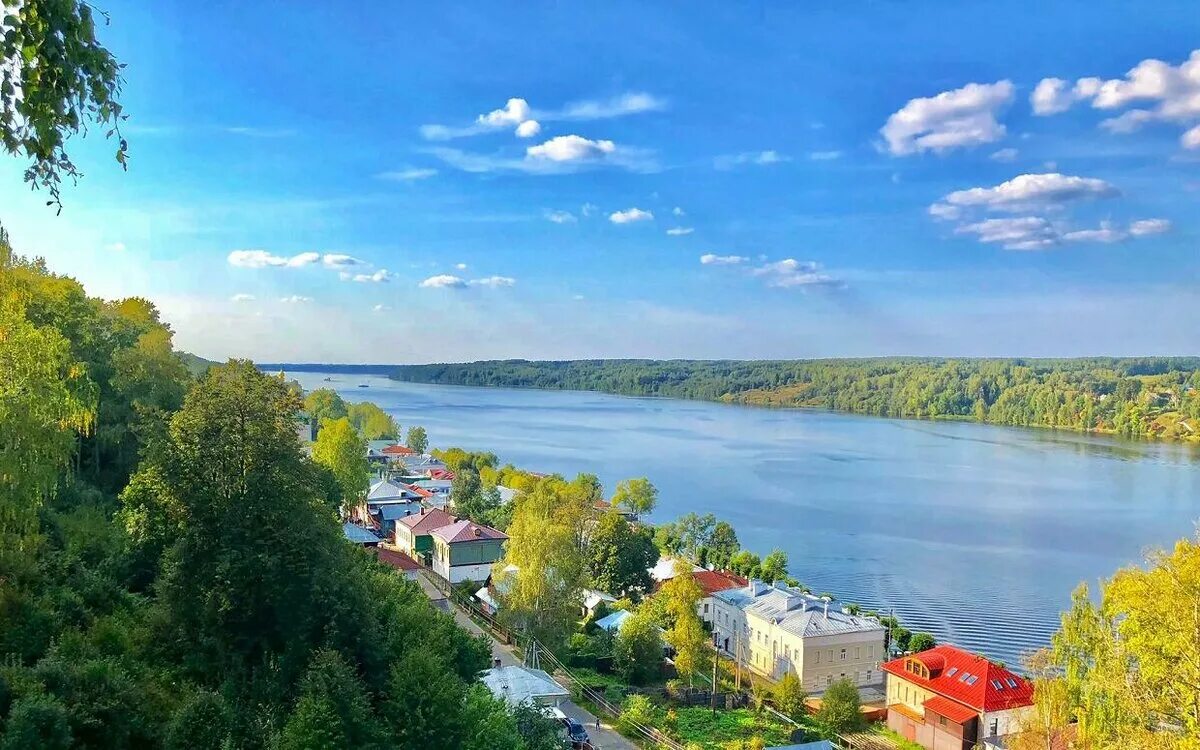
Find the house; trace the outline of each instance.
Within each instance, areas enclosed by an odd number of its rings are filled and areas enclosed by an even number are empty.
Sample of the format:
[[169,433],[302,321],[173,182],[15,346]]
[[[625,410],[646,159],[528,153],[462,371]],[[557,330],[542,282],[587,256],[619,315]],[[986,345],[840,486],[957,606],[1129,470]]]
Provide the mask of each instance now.
[[716,603],[714,597],[717,593],[733,589],[743,588],[749,584],[748,579],[724,571],[703,570],[693,574],[694,578],[704,594],[697,605],[697,612],[705,623],[712,627]]
[[373,466],[386,466],[389,462],[388,456],[383,453],[384,449],[396,444],[394,440],[369,440],[367,443],[367,451],[366,455],[368,463]]
[[704,568],[688,563],[680,559],[669,557],[660,557],[654,567],[648,569],[652,579],[657,583],[661,583],[671,579],[683,571],[690,569],[694,574],[705,570]]
[[527,702],[539,706],[557,706],[569,699],[569,692],[555,681],[544,671],[517,665],[490,668],[482,674],[481,680],[494,696],[503,700],[513,707]]
[[343,524],[343,533],[346,539],[352,543],[366,547],[376,547],[380,543],[381,539],[371,531],[354,523],[347,522]]
[[295,417],[295,426],[297,437],[302,446],[315,442],[318,430],[318,420],[307,412],[302,410],[298,412]]
[[496,487],[502,505],[508,504],[514,501],[520,492],[518,490],[502,485],[497,485]]
[[458,519],[441,509],[423,509],[418,513],[400,518],[394,527],[394,544],[402,552],[412,558],[429,562],[432,556],[433,542],[430,535],[432,530],[455,523]]
[[714,645],[760,675],[777,680],[790,670],[799,677],[804,688],[811,693],[821,692],[835,680],[848,679],[858,686],[878,685],[882,680],[881,663],[884,655],[886,628],[874,619],[848,614],[826,599],[812,596],[800,590],[751,580],[744,588],[717,591],[712,596]]
[[419,454],[405,457],[403,463],[407,471],[412,474],[434,477],[434,472],[441,472],[438,478],[444,478],[453,479],[452,473],[449,477],[444,475],[449,472],[446,464],[439,459],[427,454]]
[[380,455],[386,458],[389,464],[402,463],[409,457],[417,455],[415,451],[403,445],[397,444],[393,444],[384,447],[379,450]]
[[377,547],[375,553],[377,559],[411,580],[416,580],[420,574],[422,566],[410,557],[394,550]]
[[367,497],[368,503],[396,502],[418,502],[432,496],[432,492],[412,484],[408,484],[392,479],[378,479],[369,486]]
[[366,505],[367,513],[372,521],[378,526],[385,537],[393,536],[396,520],[422,512],[423,502],[433,498],[433,494],[427,490],[391,479],[380,479],[372,484],[368,491]]
[[622,628],[627,620],[633,616],[630,612],[623,610],[618,610],[596,621],[597,627],[610,632],[617,632]]
[[452,584],[467,580],[486,581],[493,564],[504,557],[504,543],[509,537],[498,530],[464,519],[430,531],[433,544],[432,565],[433,570]]
[[978,655],[950,645],[940,645],[934,648],[887,662],[881,666],[887,677],[887,726],[907,739],[927,748],[966,750],[979,746],[990,749],[1005,747],[1004,737],[1017,731],[1033,705],[1033,686],[1017,674]]
[[498,597],[505,595],[511,590],[512,578],[519,571],[519,567],[510,563],[506,565],[499,575],[491,575],[486,584],[475,592],[476,599],[480,601],[483,608],[488,614],[496,614],[501,608]]
[[417,479],[412,482],[413,486],[426,490],[436,497],[448,498],[452,490],[452,481],[447,479],[435,479],[422,477]]
[[583,596],[582,611],[582,615],[585,617],[591,616],[602,602],[609,606],[618,600],[611,595],[597,590],[585,588],[582,592]]

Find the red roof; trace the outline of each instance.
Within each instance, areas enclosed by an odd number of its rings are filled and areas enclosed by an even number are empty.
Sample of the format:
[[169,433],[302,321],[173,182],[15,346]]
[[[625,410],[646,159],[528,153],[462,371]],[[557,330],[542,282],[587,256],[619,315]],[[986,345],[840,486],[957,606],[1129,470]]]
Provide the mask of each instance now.
[[432,469],[430,472],[430,479],[440,479],[451,480],[455,479],[455,474],[451,471],[443,469]]
[[401,483],[401,485],[404,489],[424,498],[429,498],[434,496],[434,493],[422,487],[411,484],[405,484]]
[[448,543],[466,542],[482,539],[495,539],[500,540],[509,538],[505,534],[495,529],[464,519],[449,525],[435,529],[431,532]]
[[402,524],[411,529],[417,535],[428,533],[435,529],[455,523],[457,519],[442,509],[435,508],[418,514],[413,514],[399,519],[398,523]]
[[397,551],[390,550],[376,547],[375,549],[377,559],[381,562],[402,571],[411,571],[420,570],[422,566],[406,555]]
[[974,709],[942,696],[934,696],[924,702],[923,707],[958,724],[964,724],[977,717],[979,713]]
[[748,580],[734,574],[717,571],[705,570],[693,573],[694,579],[704,592],[704,596],[710,596],[720,591],[748,586]]
[[417,452],[402,445],[397,444],[384,447],[380,452],[383,454],[392,455],[399,455],[403,456],[416,454]]
[[[1033,686],[1015,673],[980,656],[949,645],[940,645],[932,649],[884,663],[881,668],[887,672],[973,709],[977,712],[1003,710],[1031,705],[1033,701]],[[910,660],[928,670],[928,678],[906,668]]]

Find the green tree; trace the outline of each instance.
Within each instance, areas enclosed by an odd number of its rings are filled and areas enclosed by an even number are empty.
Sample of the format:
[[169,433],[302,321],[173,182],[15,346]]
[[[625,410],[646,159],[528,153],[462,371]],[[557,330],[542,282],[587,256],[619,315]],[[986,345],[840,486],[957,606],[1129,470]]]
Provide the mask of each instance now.
[[169,750],[220,750],[227,738],[230,719],[228,709],[220,695],[214,692],[204,690],[190,696],[186,703],[174,714],[167,728],[165,747]]
[[480,522],[482,516],[482,508],[480,508],[480,496],[482,492],[482,483],[479,475],[473,468],[465,467],[456,472],[451,484],[450,500],[458,515],[465,516]]
[[626,508],[636,517],[652,513],[656,505],[658,492],[654,485],[645,477],[625,480],[618,483],[612,501],[613,505]]
[[915,653],[927,650],[937,645],[936,639],[931,634],[923,632],[916,632],[911,635],[907,644],[907,650]]
[[312,390],[304,399],[304,408],[310,416],[318,420],[319,429],[323,429],[325,422],[349,417],[349,409],[346,403],[336,391],[326,388]]
[[331,471],[341,491],[341,503],[347,509],[362,501],[369,486],[370,471],[366,456],[366,442],[355,430],[346,417],[325,422],[320,430],[312,451],[313,460]]
[[805,705],[806,693],[798,676],[789,669],[774,686],[772,696],[777,710],[795,720],[800,720],[808,713]]
[[424,454],[428,448],[428,440],[425,428],[421,426],[414,426],[409,428],[406,438],[406,446],[412,450],[419,454]]
[[771,583],[782,580],[788,576],[788,558],[786,553],[780,549],[776,548],[762,560],[760,568],[760,577],[766,582]]
[[118,137],[117,161],[124,167],[128,151],[125,139],[118,134],[124,116],[118,100],[121,64],[96,38],[97,13],[91,4],[80,0],[25,0],[19,3],[3,2],[4,32],[0,37],[0,91],[0,143],[8,153],[23,156],[31,162],[24,175],[27,182],[49,190],[52,204],[60,201],[59,187],[63,176],[73,180],[81,176],[65,149],[67,139],[93,123]]
[[646,609],[637,611],[625,621],[615,638],[613,646],[614,665],[618,674],[627,682],[637,685],[644,684],[657,677],[660,672],[663,659],[663,641],[656,619],[650,611]]
[[393,417],[372,402],[361,402],[347,405],[347,416],[357,432],[367,440],[387,439],[392,440],[398,439],[400,435],[400,428]]
[[857,731],[866,724],[861,710],[861,702],[858,690],[849,679],[838,679],[829,686],[821,697],[821,706],[816,715],[816,720],[832,731],[839,733],[847,733]]
[[528,702],[525,702],[511,709],[523,747],[527,750],[564,750],[568,746],[564,739],[561,725],[546,715],[540,707]]
[[454,682],[433,677],[445,670],[445,665],[437,655],[424,650],[412,650],[392,667],[389,683],[390,698],[382,710],[392,734],[388,746],[405,750],[421,750],[434,747],[458,747],[467,728],[460,722],[447,719],[457,715],[465,695],[464,687]]
[[729,565],[731,559],[740,549],[740,544],[732,525],[724,521],[717,521],[706,546],[709,550],[708,559],[717,569],[726,569]]
[[519,732],[516,719],[503,701],[493,696],[487,688],[479,684],[474,684],[467,691],[461,715],[463,725],[468,728],[463,739],[463,750],[494,750],[500,748],[526,748],[530,747]]
[[643,726],[654,726],[657,718],[658,710],[650,699],[645,694],[631,694],[625,698],[621,706],[621,711],[618,721],[619,725],[627,735],[637,731],[636,727]]
[[70,724],[70,717],[66,709],[57,699],[48,696],[37,695],[19,699],[12,704],[3,733],[0,737],[0,750],[24,750],[31,748],[50,750],[67,750],[74,745]]
[[649,528],[635,528],[617,512],[607,512],[602,514],[591,533],[587,547],[589,567],[593,585],[601,590],[620,597],[631,594],[635,596],[651,590],[653,582],[648,569],[654,566],[659,556]]
[[698,603],[703,596],[703,591],[690,572],[685,572],[667,581],[656,596],[663,597],[666,613],[671,623],[666,635],[666,641],[675,651],[674,661],[677,671],[690,682],[697,673],[703,672],[711,655],[708,635],[697,612]]

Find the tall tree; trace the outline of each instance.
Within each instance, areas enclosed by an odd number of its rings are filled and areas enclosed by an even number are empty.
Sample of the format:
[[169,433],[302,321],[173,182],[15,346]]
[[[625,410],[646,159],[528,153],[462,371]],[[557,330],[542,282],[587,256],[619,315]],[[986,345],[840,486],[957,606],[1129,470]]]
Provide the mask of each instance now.
[[787,578],[788,574],[788,558],[786,553],[780,549],[776,548],[763,559],[760,568],[760,575],[763,580],[771,583]]
[[632,684],[638,685],[647,683],[659,674],[663,659],[663,644],[659,626],[650,608],[642,607],[625,621],[616,636],[613,647],[614,666],[623,679]]
[[421,426],[413,426],[408,429],[405,446],[419,454],[424,454],[428,448],[428,438],[425,428]]
[[366,456],[366,441],[355,430],[346,417],[325,422],[312,449],[312,457],[315,462],[328,468],[335,477],[341,492],[341,504],[347,509],[363,501],[369,483],[370,471]]
[[650,514],[656,506],[658,491],[648,479],[643,477],[624,480],[618,483],[612,501],[613,505],[626,508],[636,516]]
[[849,679],[840,679],[834,681],[822,695],[822,704],[816,715],[816,720],[834,732],[841,733],[852,732],[862,728],[866,723],[861,712],[861,701],[858,690]]
[[637,596],[651,589],[653,582],[648,569],[654,566],[659,556],[649,528],[635,528],[617,512],[607,512],[602,515],[591,533],[588,545],[589,568],[593,585],[603,591],[621,597],[628,595]]
[[656,596],[662,596],[665,601],[665,609],[671,625],[666,634],[666,641],[675,650],[675,665],[680,675],[691,681],[695,674],[703,671],[711,655],[708,635],[697,612],[697,606],[704,593],[690,572],[685,572],[667,581]]
[[304,399],[304,410],[319,421],[319,428],[323,428],[325,422],[348,417],[349,413],[349,407],[339,394],[334,390],[326,388],[320,388],[310,392]]
[[709,554],[708,559],[718,569],[724,569],[728,567],[731,559],[740,549],[740,544],[733,526],[725,521],[717,521],[714,526],[708,541]]
[[393,417],[371,402],[361,402],[347,405],[347,415],[356,430],[367,440],[389,439],[394,440],[400,437],[400,428]]

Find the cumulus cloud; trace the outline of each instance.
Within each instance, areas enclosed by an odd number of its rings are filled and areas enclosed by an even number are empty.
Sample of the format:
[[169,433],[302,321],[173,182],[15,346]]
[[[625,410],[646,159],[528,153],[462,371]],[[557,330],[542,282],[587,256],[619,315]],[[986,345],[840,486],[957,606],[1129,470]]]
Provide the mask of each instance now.
[[526,120],[518,125],[515,130],[515,134],[521,138],[527,138],[535,136],[541,132],[541,124],[535,120]]
[[1006,249],[1021,250],[1035,250],[1048,248],[1058,244],[1060,237],[1059,233],[1049,221],[1042,217],[1020,217],[993,218],[957,227],[956,233],[974,235],[980,242],[999,244]]
[[1136,237],[1146,236],[1164,233],[1170,231],[1172,224],[1169,220],[1161,218],[1154,218],[1150,219],[1145,219],[1132,222],[1129,229],[1130,234]]
[[612,140],[591,140],[575,134],[555,137],[539,145],[531,146],[526,149],[526,157],[533,159],[543,159],[555,162],[569,162],[599,159],[616,151],[616,146]]
[[677,217],[682,217],[686,215],[686,213],[683,208],[679,206],[675,206],[672,211],[672,214]]
[[666,230],[666,234],[670,236],[685,236],[693,233],[694,229],[690,227],[675,227]]
[[254,301],[256,298],[254,295],[245,293],[240,293],[232,296],[230,300],[235,303],[241,303]]
[[1065,175],[1058,173],[1023,174],[993,187],[977,187],[953,192],[943,197],[939,204],[930,207],[930,213],[937,216],[942,213],[947,214],[942,218],[953,218],[953,209],[976,208],[999,211],[1023,211],[1032,206],[1051,207],[1086,199],[1112,198],[1121,194],[1113,185],[1101,179]]
[[545,217],[548,221],[558,224],[577,223],[577,218],[569,212],[560,210],[555,210],[546,212]]
[[820,264],[810,261],[803,262],[789,258],[781,261],[766,263],[751,270],[753,276],[763,278],[767,286],[783,288],[799,288],[819,286],[841,286],[842,282],[821,270]]
[[432,168],[406,168],[400,170],[384,172],[377,176],[381,179],[395,181],[402,181],[406,182],[426,179],[435,176],[439,171]]
[[[1158,59],[1144,59],[1119,79],[1080,78],[1072,85],[1063,79],[1053,78],[1042,79],[1030,99],[1036,114],[1049,115],[1065,111],[1078,102],[1089,101],[1094,109],[1115,111],[1140,102],[1149,106],[1130,110],[1102,121],[1101,126],[1113,133],[1132,133],[1148,123],[1159,121],[1191,126],[1200,120],[1200,49],[1193,51],[1187,60],[1176,66]],[[1183,148],[1200,148],[1200,124],[1185,131],[1181,138]]]
[[229,253],[227,260],[229,264],[236,267],[256,269],[270,267],[299,267],[309,265],[320,259],[320,254],[313,252],[305,252],[290,257],[276,255],[264,250],[236,250]]
[[469,287],[486,287],[491,288],[510,287],[515,285],[516,280],[510,277],[500,276],[493,276],[470,280],[458,276],[447,274],[440,274],[425,279],[418,284],[422,288],[463,289]]
[[721,170],[731,169],[743,165],[758,165],[763,166],[777,164],[791,159],[775,150],[763,150],[718,156],[714,160],[714,167]]
[[714,254],[704,254],[699,258],[701,265],[715,265],[719,266],[738,265],[748,262],[749,258],[744,256],[732,255],[728,255],[722,256]]
[[365,265],[364,261],[346,254],[325,254],[321,259],[324,266],[330,268],[343,268],[352,266]]
[[888,151],[895,156],[904,156],[928,151],[939,152],[998,141],[1006,134],[1005,126],[997,120],[997,116],[1013,99],[1014,87],[1011,81],[1004,80],[989,84],[970,83],[961,88],[940,93],[932,97],[911,99],[903,108],[892,114],[881,130]]
[[448,140],[472,136],[512,128],[516,137],[527,138],[537,135],[542,129],[541,122],[564,121],[586,121],[606,119],[664,109],[666,101],[645,92],[630,92],[605,100],[584,100],[571,103],[557,110],[534,110],[524,98],[510,98],[503,107],[478,116],[473,123],[463,126],[451,126],[439,124],[427,124],[420,127],[420,134],[428,140]]
[[511,287],[515,285],[516,281],[514,278],[501,276],[491,276],[472,280],[467,283],[472,286],[478,286],[494,288],[507,287]]
[[617,224],[626,224],[652,220],[654,219],[653,212],[634,207],[627,209],[614,212],[609,215],[610,222]]
[[370,274],[363,273],[353,275],[352,280],[361,283],[388,283],[394,276],[385,269],[380,269]]
[[281,297],[279,301],[283,303],[294,304],[299,304],[312,302],[314,298],[298,295],[291,295],[289,296]]
[[530,118],[531,109],[525,99],[519,98],[510,98],[506,103],[505,108],[494,110],[477,118],[477,123],[490,127],[501,128],[512,125],[518,125]]
[[462,262],[455,264],[455,268],[460,271],[465,270],[469,267],[466,263],[460,263]]
[[1019,152],[1016,148],[1003,148],[992,153],[988,158],[994,161],[1006,163],[1014,161],[1017,157]]
[[1062,239],[1068,242],[1086,242],[1106,244],[1121,242],[1128,238],[1129,234],[1118,229],[1109,221],[1101,221],[1099,228],[1074,230],[1063,233]]

